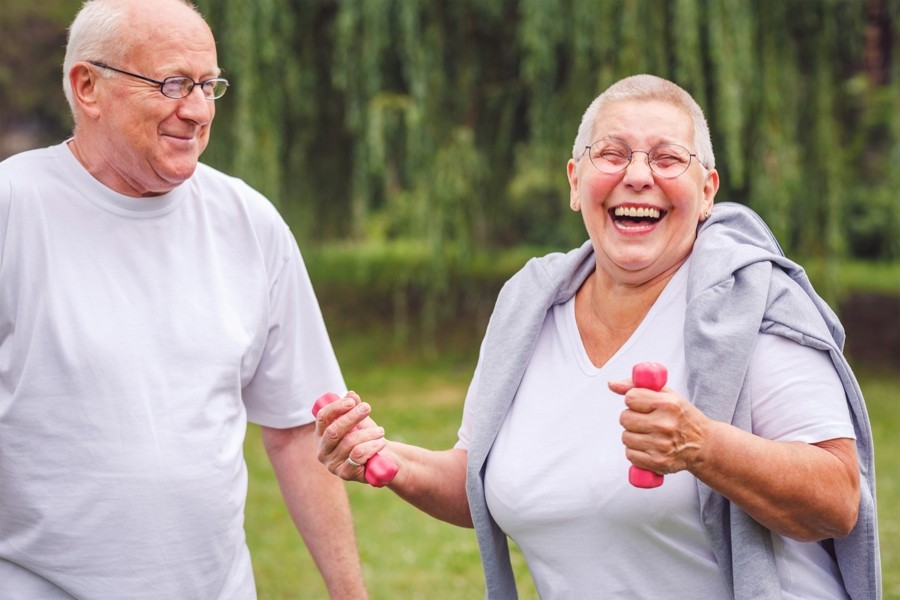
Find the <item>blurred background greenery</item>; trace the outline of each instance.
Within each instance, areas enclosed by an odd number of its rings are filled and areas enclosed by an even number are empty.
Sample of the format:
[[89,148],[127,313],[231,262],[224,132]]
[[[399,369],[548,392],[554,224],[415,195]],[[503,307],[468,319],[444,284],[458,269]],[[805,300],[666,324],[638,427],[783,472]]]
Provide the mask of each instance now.
[[[427,336],[434,337],[444,295],[459,274],[510,249],[570,249],[586,238],[581,219],[568,210],[565,164],[583,111],[597,94],[622,76],[646,71],[673,79],[694,95],[708,115],[722,183],[717,199],[745,203],[764,216],[788,254],[820,270],[820,293],[837,304],[842,298],[839,273],[848,260],[890,262],[900,259],[900,0],[207,0],[197,0],[218,38],[219,62],[233,87],[218,104],[214,133],[204,161],[247,180],[276,202],[305,249],[344,247],[383,257],[382,272],[407,279],[391,286],[392,313],[401,320],[412,310]],[[25,148],[54,143],[70,133],[71,121],[59,86],[66,29],[81,0],[0,1],[0,158]],[[428,267],[414,272],[420,303],[409,303],[401,291],[413,273],[403,261],[412,254]]]
[[[244,179],[272,199],[299,238],[349,385],[366,393],[391,436],[431,447],[452,445],[483,327],[501,283],[530,256],[573,247],[586,238],[580,217],[569,211],[565,166],[582,113],[598,92],[625,75],[647,72],[673,79],[694,95],[708,116],[722,182],[717,200],[747,203],[769,223],[788,255],[805,265],[818,289],[838,310],[848,331],[848,350],[869,402],[876,436],[886,597],[900,596],[900,517],[893,508],[900,500],[897,393],[900,382],[900,0],[252,0],[197,0],[217,36],[220,65],[233,87],[217,105],[217,118],[205,162]],[[372,598],[480,598],[480,567],[472,533],[431,521],[381,490],[350,486]],[[0,0],[0,159],[18,151],[59,142],[71,133],[71,120],[60,86],[66,30],[81,0]],[[253,427],[247,445],[252,479],[247,524],[262,599],[325,597],[281,504]]]
[[[530,244],[572,247],[585,237],[579,219],[568,217],[565,166],[583,110],[600,91],[624,75],[648,72],[671,78],[691,92],[707,112],[723,184],[718,199],[746,203],[761,213],[789,252],[806,256],[900,258],[900,168],[900,3],[896,0],[253,0],[198,0],[218,39],[219,61],[233,87],[219,104],[213,140],[204,160],[250,182],[278,204],[303,240],[412,241],[428,246],[442,265],[476,250]],[[0,1],[0,133],[40,144],[56,142],[71,130],[60,87],[65,28],[80,4],[79,0]]]

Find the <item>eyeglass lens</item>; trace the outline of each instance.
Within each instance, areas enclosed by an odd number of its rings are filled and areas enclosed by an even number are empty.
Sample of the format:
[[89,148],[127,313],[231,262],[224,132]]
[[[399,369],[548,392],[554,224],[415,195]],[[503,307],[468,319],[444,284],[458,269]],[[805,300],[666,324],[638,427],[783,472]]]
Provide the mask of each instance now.
[[592,164],[600,171],[611,174],[623,171],[631,162],[634,153],[646,153],[651,170],[658,175],[665,178],[677,177],[687,170],[691,160],[691,154],[686,148],[675,144],[659,144],[653,147],[648,151],[634,151],[625,143],[614,140],[600,140],[591,145],[589,149],[589,154]]
[[214,79],[206,81],[202,83],[195,83],[191,78],[185,77],[171,77],[164,80],[161,87],[162,93],[166,96],[175,99],[183,98],[189,95],[195,85],[200,85],[203,95],[208,99],[216,99],[221,97],[227,89],[228,85],[225,79]]

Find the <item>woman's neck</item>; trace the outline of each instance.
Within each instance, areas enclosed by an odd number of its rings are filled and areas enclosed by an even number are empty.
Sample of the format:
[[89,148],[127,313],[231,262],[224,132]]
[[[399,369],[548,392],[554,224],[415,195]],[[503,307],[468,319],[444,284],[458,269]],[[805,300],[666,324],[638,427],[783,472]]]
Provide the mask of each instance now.
[[605,276],[599,271],[595,271],[588,278],[578,291],[575,298],[575,311],[576,323],[584,346],[592,363],[601,368],[621,347],[631,336],[643,320],[675,272],[640,285],[623,284]]

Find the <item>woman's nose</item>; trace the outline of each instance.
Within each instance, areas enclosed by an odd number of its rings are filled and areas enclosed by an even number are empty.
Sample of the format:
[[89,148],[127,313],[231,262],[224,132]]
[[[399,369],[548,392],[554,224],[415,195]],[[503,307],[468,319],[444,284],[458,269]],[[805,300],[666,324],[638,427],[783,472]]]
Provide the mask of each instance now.
[[[653,175],[649,160],[649,153],[642,151],[632,151],[629,163],[626,167],[625,172],[624,180],[626,184],[633,188],[642,189],[652,186],[654,182]],[[638,154],[643,154],[643,157],[637,157]]]

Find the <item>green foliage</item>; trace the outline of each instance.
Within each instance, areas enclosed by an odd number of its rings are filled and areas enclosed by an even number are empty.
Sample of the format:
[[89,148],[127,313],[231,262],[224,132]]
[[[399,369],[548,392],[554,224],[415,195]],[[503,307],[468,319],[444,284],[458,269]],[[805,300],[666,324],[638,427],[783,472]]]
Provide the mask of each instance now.
[[754,100],[751,83],[755,66],[751,49],[752,39],[756,28],[755,15],[749,3],[739,0],[723,0],[709,3],[709,15],[708,36],[710,48],[709,57],[713,66],[712,94],[708,116],[711,128],[714,132],[729,188],[739,189],[744,186],[746,157],[743,149],[749,114],[749,105]]
[[[526,243],[572,245],[583,239],[583,227],[566,209],[565,159],[581,112],[595,95],[621,76],[637,72],[653,72],[680,81],[707,108],[723,178],[720,198],[748,203],[764,214],[788,250],[835,259],[868,243],[877,256],[896,256],[893,231],[899,211],[885,178],[861,177],[855,168],[863,147],[850,145],[860,120],[847,118],[848,107],[857,102],[866,116],[879,97],[898,98],[894,87],[873,83],[863,97],[847,95],[847,81],[873,76],[860,68],[863,51],[884,50],[888,45],[866,46],[867,3],[838,0],[816,3],[681,0],[593,1],[585,0],[433,3],[380,1],[339,3],[336,17],[334,80],[345,101],[345,124],[354,140],[350,169],[348,229],[359,239],[423,239],[434,248],[460,240],[480,247]],[[453,190],[442,187],[445,180],[433,175],[446,155],[439,148],[458,143],[460,131],[467,131],[466,153],[491,168],[459,170]],[[896,144],[895,112],[880,112],[869,133],[889,131],[887,142],[867,150],[882,162]],[[445,193],[463,206],[449,222],[440,206],[433,225],[423,228],[417,216]],[[877,199],[853,214],[863,218],[848,232],[847,217],[854,194]],[[889,35],[896,17],[889,7],[871,19]],[[470,190],[479,192],[483,210],[471,211]]]
[[[747,203],[763,215],[788,252],[831,260],[847,256],[888,259],[900,257],[900,204],[897,200],[900,135],[900,3],[882,0],[822,0],[814,3],[773,0],[518,0],[432,2],[426,0],[198,0],[218,39],[219,61],[233,88],[221,101],[206,161],[250,182],[273,200],[302,239],[416,242],[430,249],[435,290],[447,285],[443,253],[527,245],[574,246],[585,237],[581,219],[569,212],[565,165],[581,114],[596,95],[622,76],[646,71],[673,79],[694,95],[708,115],[721,176],[719,199]],[[54,122],[54,133],[68,120],[58,85],[65,26],[81,2],[74,0],[26,4],[5,1],[0,12],[3,51],[0,63],[0,125]]]
[[68,107],[62,92],[62,61],[68,23],[75,13],[78,3],[71,1],[56,1],[40,3],[0,0],[0,159],[4,158],[3,147],[10,143],[10,151],[23,149],[3,137],[21,130],[36,136],[35,143],[41,145],[54,143],[71,132],[72,122]]
[[800,109],[799,94],[791,93],[800,79],[799,68],[795,60],[784,60],[796,54],[795,42],[790,33],[789,8],[785,2],[770,2],[759,16],[759,27],[755,43],[758,71],[753,87],[762,90],[755,112],[751,117],[757,124],[747,135],[749,186],[754,190],[753,205],[766,219],[775,236],[788,248],[793,247],[793,230],[795,206],[804,202],[803,175],[800,160],[802,149],[796,142],[800,129],[797,117]]
[[329,322],[346,329],[369,328],[375,323],[385,324],[384,342],[387,347],[402,348],[413,340],[420,340],[424,353],[437,354],[443,346],[441,340],[450,331],[457,335],[478,337],[482,334],[499,291],[504,282],[533,256],[545,254],[547,250],[522,246],[503,252],[473,252],[468,244],[447,244],[437,260],[432,248],[422,241],[396,241],[359,245],[342,244],[314,247],[304,253],[311,278]]

